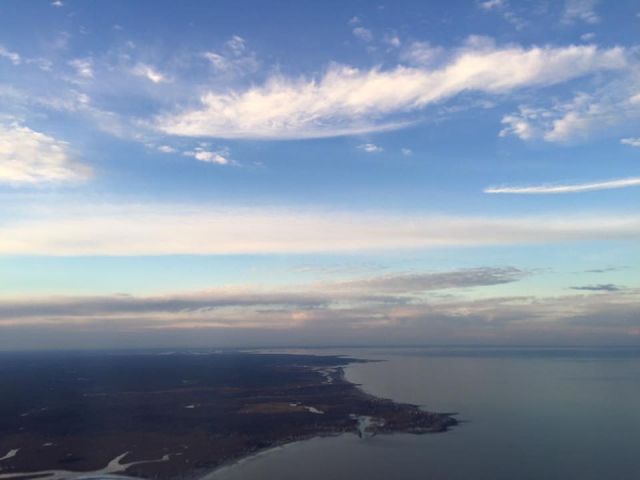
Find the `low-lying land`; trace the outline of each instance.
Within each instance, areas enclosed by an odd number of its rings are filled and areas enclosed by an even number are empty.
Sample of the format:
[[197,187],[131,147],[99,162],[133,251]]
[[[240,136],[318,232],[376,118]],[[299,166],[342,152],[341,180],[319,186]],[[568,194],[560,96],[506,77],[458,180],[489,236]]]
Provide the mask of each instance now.
[[332,435],[349,432],[361,435],[400,432],[419,433],[440,432],[457,423],[451,415],[426,412],[414,405],[402,404],[368,395],[344,379],[342,367],[357,360],[342,357],[274,354],[192,352],[165,354],[3,354],[0,358],[0,478],[29,478],[19,474],[50,472],[47,478],[72,478],[72,472],[117,473],[146,478],[192,478],[226,463],[269,447],[320,435]]

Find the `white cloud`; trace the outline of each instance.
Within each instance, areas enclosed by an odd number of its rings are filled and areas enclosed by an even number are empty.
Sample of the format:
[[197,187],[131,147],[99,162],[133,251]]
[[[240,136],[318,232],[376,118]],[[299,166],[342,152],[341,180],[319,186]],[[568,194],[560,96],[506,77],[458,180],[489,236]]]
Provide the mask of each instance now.
[[191,151],[185,152],[184,155],[193,157],[197,160],[208,163],[213,163],[219,165],[230,165],[234,163],[229,159],[229,152],[226,148],[219,151],[209,151],[202,147],[198,147]]
[[485,1],[482,1],[478,4],[480,8],[486,11],[499,11],[503,18],[517,29],[522,29],[528,23],[522,18],[516,14],[509,4],[508,0],[489,0]]
[[246,41],[241,37],[237,35],[233,35],[225,44],[225,45],[235,56],[239,56],[243,54],[246,48]]
[[371,31],[370,30],[363,27],[355,27],[352,31],[353,35],[357,38],[365,42],[371,42],[373,39],[373,35]]
[[481,1],[479,4],[480,7],[485,10],[490,10],[494,9],[499,8],[505,5],[505,0],[487,0],[485,1]]
[[90,176],[90,169],[86,166],[74,162],[69,151],[68,144],[45,134],[32,130],[26,126],[12,125],[0,125],[0,183],[6,183],[14,185],[66,182],[72,182],[84,180]]
[[381,147],[371,143],[366,143],[368,144],[363,144],[358,146],[359,149],[364,151],[368,153],[379,153],[385,150]]
[[81,77],[89,79],[94,77],[93,66],[93,62],[89,57],[84,59],[75,59],[68,62],[70,66],[71,66],[76,70],[76,74]]
[[21,58],[19,54],[15,52],[9,50],[4,47],[5,46],[0,45],[0,58],[5,58],[15,65],[19,65],[21,62]]
[[510,135],[514,135],[523,140],[529,140],[539,135],[538,131],[534,125],[535,120],[545,116],[545,112],[520,105],[518,114],[513,114],[505,115],[502,119],[502,124],[506,126],[499,132],[499,136],[504,137]]
[[601,115],[597,112],[590,111],[585,114],[575,111],[568,111],[565,115],[558,119],[553,121],[552,128],[544,135],[544,139],[551,142],[562,142],[571,140],[576,136],[586,138],[589,131],[593,127],[597,117]]
[[255,56],[251,51],[249,54],[237,57],[233,56],[220,54],[215,52],[205,52],[202,55],[211,65],[215,71],[219,73],[240,75],[253,72],[258,69],[259,63]]
[[581,40],[585,41],[591,41],[595,39],[596,35],[596,34],[592,32],[588,32],[588,33],[583,34],[580,36]]
[[411,149],[407,148],[402,148],[401,151],[402,154],[406,156],[410,156],[413,155],[413,151]]
[[620,140],[621,143],[627,145],[634,147],[640,147],[640,137],[636,137],[636,138],[631,137],[629,138],[624,138]]
[[175,153],[176,151],[176,149],[170,146],[166,145],[162,145],[158,147],[157,146],[158,151],[169,154],[170,153]]
[[230,68],[231,62],[224,56],[214,52],[206,52],[201,55],[208,60],[216,70],[225,71]]
[[43,58],[30,58],[25,60],[26,63],[35,65],[39,68],[44,71],[51,71],[51,70],[53,66],[53,62],[50,60]]
[[440,47],[435,47],[427,42],[420,42],[416,41],[411,43],[401,54],[401,59],[406,62],[412,65],[423,66],[429,66],[435,62],[444,53],[444,49]]
[[281,139],[292,138],[316,138],[384,130],[406,124],[406,115],[463,92],[474,91],[489,94],[503,94],[519,88],[552,85],[600,70],[621,69],[627,65],[626,52],[623,48],[599,49],[594,46],[544,47],[523,48],[519,47],[494,48],[486,42],[474,43],[461,48],[446,65],[434,69],[399,67],[389,70],[374,69],[365,71],[345,66],[334,65],[319,79],[293,79],[278,75],[272,76],[263,86],[253,86],[244,91],[208,92],[200,97],[200,107],[163,115],[155,119],[155,127],[168,134],[199,137]]
[[0,209],[0,254],[91,255],[239,254],[337,252],[352,252],[443,247],[470,247],[488,245],[508,245],[568,242],[626,240],[637,242],[640,238],[640,217],[609,214],[586,216],[572,212],[567,215],[520,217],[481,217],[335,211],[295,211],[264,208],[222,208],[203,205],[191,206],[163,204],[151,205],[107,205],[98,203],[66,204],[43,203],[41,199],[36,206],[1,204]]
[[544,139],[551,142],[562,142],[571,140],[577,137],[586,138],[592,129],[600,129],[606,126],[614,124],[617,120],[618,116],[618,112],[599,98],[595,98],[591,95],[582,93],[575,96],[571,102],[561,106],[559,110],[561,113],[560,117],[553,119],[549,128],[544,134]]
[[570,100],[556,103],[548,107],[534,107],[526,105],[520,106],[518,112],[503,116],[502,122],[505,126],[500,133],[500,136],[514,135],[524,140],[541,139],[548,142],[565,143],[583,141],[595,135],[603,136],[616,130],[624,129],[640,120],[640,105],[637,82],[640,77],[640,72],[633,70],[622,78],[605,84],[592,93],[579,92]]
[[51,4],[52,6],[57,7],[63,7],[64,5],[64,3],[60,0],[54,0]]
[[156,84],[161,83],[167,82],[169,81],[168,77],[159,72],[155,69],[147,64],[139,63],[133,68],[132,73],[137,76],[143,77]]
[[563,21],[566,23],[572,23],[576,21],[581,21],[590,24],[598,23],[600,19],[595,10],[598,0],[566,0],[564,13],[563,16]]
[[614,189],[618,189],[636,186],[640,186],[640,177],[632,177],[630,178],[587,183],[569,184],[546,185],[520,186],[510,186],[490,187],[484,190],[485,193],[512,194],[551,194],[574,193]]
[[384,40],[384,42],[391,46],[392,47],[396,48],[400,47],[402,43],[400,39],[397,35],[385,35]]
[[211,65],[218,73],[239,75],[256,71],[258,69],[259,63],[254,52],[248,50],[244,38],[237,36],[232,36],[224,45],[222,52],[209,51],[202,54],[202,57],[209,61]]

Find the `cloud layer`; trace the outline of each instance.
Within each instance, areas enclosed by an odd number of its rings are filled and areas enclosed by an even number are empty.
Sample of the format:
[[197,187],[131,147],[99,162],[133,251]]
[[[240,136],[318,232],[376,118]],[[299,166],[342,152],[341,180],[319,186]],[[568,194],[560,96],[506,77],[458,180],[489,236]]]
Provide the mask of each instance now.
[[338,303],[366,302],[399,304],[407,302],[404,296],[439,290],[488,286],[514,282],[524,277],[526,273],[514,267],[480,267],[446,272],[429,272],[406,274],[397,274],[346,282],[319,283],[275,292],[255,286],[216,288],[200,292],[178,293],[160,296],[138,297],[126,295],[71,297],[64,296],[32,298],[25,300],[0,300],[0,324],[13,322],[19,319],[34,319],[51,318],[54,322],[62,316],[70,318],[97,317],[162,313],[177,313],[186,315],[230,308],[274,308],[315,309]]
[[524,273],[513,267],[480,267],[475,269],[444,272],[427,272],[370,278],[350,283],[321,283],[271,290],[248,285],[242,288],[216,288],[204,291],[141,297],[125,295],[54,297],[37,297],[17,299],[0,299],[0,349],[15,347],[62,347],[129,346],[122,341],[138,346],[201,346],[286,344],[447,343],[512,343],[516,341],[535,344],[589,341],[593,343],[635,342],[640,334],[640,320],[636,314],[640,305],[640,292],[632,289],[618,290],[605,285],[586,289],[589,293],[554,297],[500,296],[475,298],[462,289],[481,289],[485,286],[518,281]]
[[0,254],[93,255],[235,254],[270,253],[343,252],[391,249],[413,249],[437,247],[527,244],[599,240],[638,240],[640,236],[640,216],[601,216],[581,217],[577,215],[548,217],[486,217],[385,214],[341,211],[294,211],[244,208],[228,209],[163,205],[86,205],[42,206],[21,213],[20,221],[12,221],[9,211],[0,227]]

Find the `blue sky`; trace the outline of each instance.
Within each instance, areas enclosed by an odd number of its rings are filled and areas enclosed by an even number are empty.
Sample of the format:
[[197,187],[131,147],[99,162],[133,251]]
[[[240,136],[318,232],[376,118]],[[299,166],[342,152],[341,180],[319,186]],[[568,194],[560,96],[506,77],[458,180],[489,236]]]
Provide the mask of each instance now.
[[0,6],[0,334],[0,348],[68,348],[82,346],[166,346],[381,343],[634,344],[640,340],[639,300],[640,178],[640,7],[637,2],[476,0],[439,2],[89,2],[63,1],[4,1]]

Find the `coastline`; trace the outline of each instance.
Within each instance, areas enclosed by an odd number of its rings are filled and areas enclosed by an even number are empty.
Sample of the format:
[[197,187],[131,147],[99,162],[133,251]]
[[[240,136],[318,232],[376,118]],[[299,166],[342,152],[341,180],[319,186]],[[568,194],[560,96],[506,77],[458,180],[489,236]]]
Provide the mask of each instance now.
[[[393,433],[419,434],[445,431],[458,423],[451,415],[427,412],[415,405],[400,403],[370,395],[346,378],[345,367],[368,360],[339,356],[239,353],[187,355],[137,355],[83,357],[82,370],[68,374],[70,364],[78,365],[74,357],[34,358],[28,367],[44,378],[55,378],[69,400],[56,400],[60,394],[44,389],[41,397],[27,396],[19,403],[21,410],[6,417],[15,419],[6,428],[7,434],[0,438],[0,452],[16,449],[18,453],[2,461],[1,473],[25,476],[32,472],[67,471],[87,476],[104,473],[116,456],[131,467],[107,473],[123,473],[135,478],[182,478],[203,479],[217,475],[221,470],[294,444],[319,437],[333,437],[348,433],[362,437]],[[7,382],[19,395],[24,376],[17,376]],[[88,413],[69,423],[66,414],[71,408]],[[132,372],[128,375],[110,376],[115,372]],[[25,409],[33,413],[27,416],[19,415]]]
[[[214,480],[219,475],[230,469],[263,457],[270,454],[278,452],[295,445],[301,443],[317,438],[327,438],[336,437],[356,432],[342,431],[342,432],[314,434],[299,438],[293,439],[286,439],[266,447],[236,458],[230,458],[222,461],[220,465],[202,475],[195,474],[191,480]],[[339,371],[338,376],[331,380],[343,381],[348,384],[353,385],[364,394],[368,395],[363,391],[358,386],[346,380],[345,372],[343,367],[336,367],[331,370]],[[349,357],[342,357],[348,360],[356,360],[360,362],[368,362],[368,360],[358,359],[352,359]],[[264,355],[270,353],[257,353]],[[315,368],[312,366],[306,366],[309,368]],[[316,355],[320,357],[323,355]]]
[[[238,458],[230,458],[214,469],[202,475],[195,475],[191,480],[215,480],[229,470],[272,454],[277,453],[294,446],[314,439],[335,438],[348,435],[362,436],[360,430],[360,423],[355,429],[332,432],[322,432],[309,435],[305,437],[278,442]],[[330,383],[342,383],[356,389],[358,393],[369,400],[387,402],[397,405],[414,407],[425,413],[434,413],[425,411],[418,405],[399,403],[387,398],[378,397],[363,390],[360,384],[349,381],[346,377],[345,367],[341,366],[327,369],[333,373]],[[458,413],[435,413],[449,418],[453,421],[442,428],[432,431],[396,431],[382,430],[371,435],[372,437],[378,433],[385,435],[404,434],[419,435],[429,433],[444,433],[450,428],[459,424],[458,420],[453,417]],[[382,360],[370,360],[341,355],[340,357],[351,362],[346,367],[354,363],[373,363],[382,362]],[[374,424],[371,426],[383,426]],[[322,355],[312,354],[321,357]]]

